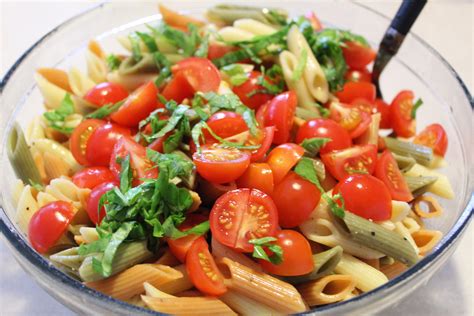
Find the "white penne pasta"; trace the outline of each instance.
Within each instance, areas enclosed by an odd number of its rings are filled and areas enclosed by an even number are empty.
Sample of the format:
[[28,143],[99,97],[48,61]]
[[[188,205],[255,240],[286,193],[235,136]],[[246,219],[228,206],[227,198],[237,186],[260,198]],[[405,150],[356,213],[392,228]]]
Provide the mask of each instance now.
[[38,203],[33,195],[32,188],[30,185],[26,185],[23,189],[18,199],[16,210],[16,220],[18,224],[21,231],[28,235],[28,228],[29,222],[34,213],[39,209]]
[[397,222],[401,221],[407,217],[410,212],[411,209],[409,204],[405,202],[392,200],[391,204],[392,206],[391,221],[393,222]]
[[91,88],[95,86],[96,83],[84,74],[78,69],[74,67],[72,68],[71,68],[68,74],[69,82],[72,90],[75,95],[81,97],[85,95]]
[[15,206],[17,206],[19,202],[20,198],[21,195],[25,187],[25,185],[20,179],[16,179],[14,185],[12,192],[12,196],[14,203]]
[[389,280],[393,279],[394,278],[402,273],[406,270],[407,270],[407,266],[403,264],[397,261],[390,265],[382,265],[380,269],[386,276]]
[[225,279],[224,284],[232,290],[249,297],[263,304],[270,306],[279,312],[284,313],[298,313],[306,310],[306,307],[300,295],[292,285],[275,278],[267,274],[256,271],[239,263],[233,261],[227,258],[222,258],[217,260],[218,266],[223,274]]
[[262,315],[260,316],[271,315],[284,315],[268,306],[263,304],[247,296],[233,290],[229,290],[224,294],[218,298],[226,304],[240,315],[247,316]]
[[184,265],[174,266],[173,268],[178,271],[183,275],[179,278],[170,282],[160,285],[159,288],[162,291],[169,294],[174,294],[182,292],[190,289],[194,287],[194,286],[189,277],[187,273],[186,269]]
[[377,145],[378,143],[380,122],[381,120],[381,115],[380,113],[376,113],[371,115],[371,122],[369,126],[365,132],[354,140],[355,143],[360,145],[369,144]]
[[341,260],[336,267],[334,271],[338,274],[349,275],[353,277],[356,283],[356,287],[362,291],[367,292],[376,288],[389,281],[383,273],[364,262],[348,254],[343,253]]
[[106,62],[90,50],[89,49],[86,53],[86,57],[87,67],[88,76],[96,83],[100,83],[106,81],[106,77],[108,72]]
[[388,220],[384,221],[380,221],[375,223],[377,224],[388,230],[394,231],[393,230],[395,229],[395,225],[391,220]]
[[419,254],[422,256],[426,255],[429,252],[436,246],[443,236],[442,232],[434,230],[429,230],[421,229],[411,234],[412,237],[419,250]]
[[95,227],[81,227],[79,230],[80,234],[82,237],[85,243],[91,243],[99,239],[99,236]]
[[118,299],[128,299],[136,295],[142,294],[145,290],[143,286],[144,282],[147,282],[156,287],[182,277],[182,274],[178,271],[168,266],[153,264],[138,264],[114,276],[98,281],[90,282],[86,282],[86,285],[103,293]]
[[353,277],[349,275],[329,275],[319,279],[297,286],[298,290],[307,304],[310,306],[314,306],[328,304],[341,301],[349,295],[355,288],[356,283]]
[[155,263],[158,264],[166,265],[171,266],[175,266],[180,264],[180,261],[173,255],[169,249],[166,249],[163,254]]
[[211,247],[213,256],[219,258],[223,258],[225,257],[255,270],[256,271],[263,272],[261,265],[260,265],[242,253],[234,251],[234,250],[224,245],[219,242],[214,238],[212,238]]
[[174,315],[194,315],[198,316],[217,315],[238,315],[224,303],[218,299],[214,297],[161,297],[159,298],[142,295],[142,299],[150,309],[163,313]]
[[410,233],[411,234],[421,229],[421,227],[416,220],[410,217],[403,219],[401,223],[404,225],[404,226]]
[[296,92],[298,100],[298,106],[309,109],[314,109],[314,100],[309,91],[302,77],[296,83],[293,79],[293,74],[298,63],[297,58],[294,54],[288,51],[284,51],[279,54],[279,62],[282,68],[283,75],[286,83],[290,90],[292,90]]
[[229,27],[224,27],[220,29],[217,33],[221,39],[227,42],[235,42],[240,41],[251,40],[255,35],[252,33],[245,30],[234,27],[233,27],[227,26]]
[[269,35],[275,33],[277,30],[273,27],[253,19],[239,19],[235,21],[234,20],[233,26],[238,29],[246,31],[253,34],[254,35]]
[[325,199],[321,199],[318,205],[307,220],[300,225],[299,227],[302,232],[308,239],[332,248],[339,245],[343,248],[345,252],[352,254],[365,259],[376,259],[385,256],[380,252],[376,251],[360,244],[352,240],[349,235],[334,219],[330,212],[328,205]]
[[417,255],[419,254],[419,249],[417,245],[413,239],[410,232],[401,222],[397,222],[396,224],[395,222],[395,229],[394,231],[402,236],[408,240],[408,241],[413,247],[414,248]]
[[301,56],[303,50],[306,50],[307,54],[307,60],[303,75],[307,87],[311,95],[317,100],[323,103],[327,102],[329,95],[329,87],[323,71],[319,63],[316,59],[306,40],[299,30],[297,26],[293,25],[290,29],[287,36],[287,42],[289,51],[298,57]]
[[43,97],[45,105],[47,109],[55,109],[59,107],[61,103],[68,91],[65,90],[48,81],[44,76],[39,73],[35,73],[34,77],[40,91]]
[[435,169],[442,168],[447,166],[447,163],[444,157],[440,156],[436,154],[434,154],[433,157],[433,159],[429,166],[431,169]]
[[[117,40],[123,48],[125,48],[127,51],[132,52],[132,45],[129,38],[126,36],[117,36],[116,38]],[[148,52],[148,48],[147,47],[143,42],[144,41],[138,41],[140,49],[143,52]]]
[[119,75],[118,71],[114,71],[107,74],[107,81],[120,84],[130,91],[134,90],[145,83],[152,81],[157,77],[157,74],[141,73],[125,75]]
[[405,173],[405,175],[414,177],[423,176],[433,176],[439,178],[426,189],[430,192],[444,198],[449,199],[454,199],[454,193],[449,180],[446,176],[438,172],[429,169],[419,164],[415,164],[410,170]]
[[38,115],[31,121],[26,130],[25,137],[28,144],[31,144],[31,142],[37,139],[42,139],[46,137],[45,133],[45,129],[46,125],[44,121],[43,116],[39,115]]

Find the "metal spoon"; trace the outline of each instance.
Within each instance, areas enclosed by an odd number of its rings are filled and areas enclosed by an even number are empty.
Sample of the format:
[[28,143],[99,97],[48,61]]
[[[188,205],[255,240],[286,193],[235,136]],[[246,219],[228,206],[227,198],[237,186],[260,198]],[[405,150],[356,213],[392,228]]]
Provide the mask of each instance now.
[[403,0],[402,3],[379,45],[379,47],[372,71],[372,82],[376,87],[377,97],[382,99],[382,95],[379,84],[379,79],[382,72],[385,67],[391,59],[398,51],[403,42],[406,35],[421,12],[427,1],[428,0]]

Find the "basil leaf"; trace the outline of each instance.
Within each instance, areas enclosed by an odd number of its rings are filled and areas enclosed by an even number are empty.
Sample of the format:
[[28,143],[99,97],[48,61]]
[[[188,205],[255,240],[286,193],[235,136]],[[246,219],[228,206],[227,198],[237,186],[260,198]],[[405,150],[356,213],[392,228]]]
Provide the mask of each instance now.
[[150,53],[152,53],[158,51],[158,47],[157,46],[154,38],[148,34],[146,33],[136,31],[135,33],[144,43],[147,47]]
[[175,227],[169,231],[164,233],[166,236],[171,238],[174,239],[181,238],[192,234],[193,235],[198,235],[196,236],[204,235],[210,228],[210,226],[209,221],[205,221],[192,227],[192,228],[185,231],[181,231]]
[[122,100],[114,104],[107,104],[103,106],[91,113],[87,115],[86,114],[86,118],[102,119],[109,116],[110,115],[118,110],[125,102],[126,101]]
[[183,136],[183,132],[179,130],[175,130],[172,135],[171,135],[164,141],[163,146],[163,151],[166,153],[170,153],[177,149],[182,140]]
[[317,155],[318,154],[320,149],[327,143],[333,140],[329,138],[325,138],[313,137],[315,138],[304,139],[302,143],[300,144],[305,150],[308,153],[313,157]]
[[[283,259],[283,252],[282,248],[278,245],[274,244],[277,239],[273,237],[264,237],[262,238],[249,240],[248,242],[254,245],[254,250],[252,254],[253,258],[261,259],[265,260],[277,265],[282,263]],[[271,251],[272,255],[270,256],[265,252],[264,247]]]
[[113,71],[118,69],[121,63],[121,60],[114,54],[109,54],[110,55],[107,55],[106,60],[107,68],[110,70],[108,71]]
[[305,66],[306,66],[308,55],[308,53],[306,49],[303,49],[299,57],[298,62],[292,75],[291,80],[295,82],[299,81],[303,74]]
[[124,193],[128,191],[131,187],[132,177],[132,171],[130,167],[130,155],[126,155],[126,157],[119,163],[121,163],[120,182],[120,190]]
[[135,61],[135,62],[139,62],[142,58],[142,54],[139,41],[139,37],[134,33],[133,33],[128,36],[128,37],[131,44],[132,54],[132,56]]
[[65,126],[65,119],[70,115],[74,113],[74,104],[70,94],[66,93],[58,108],[54,110],[46,112],[43,115],[46,119],[49,126],[54,129],[59,131],[64,134],[68,135],[73,132],[74,128]]

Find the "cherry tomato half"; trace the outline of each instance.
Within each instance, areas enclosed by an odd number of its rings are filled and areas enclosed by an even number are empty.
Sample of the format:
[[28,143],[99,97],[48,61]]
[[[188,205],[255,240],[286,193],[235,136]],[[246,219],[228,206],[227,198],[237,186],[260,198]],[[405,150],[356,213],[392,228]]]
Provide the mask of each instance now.
[[72,204],[64,201],[54,201],[56,202],[51,202],[45,205],[35,212],[31,218],[28,229],[28,237],[33,248],[40,253],[45,253],[53,246],[54,246],[66,230],[75,214]]
[[105,208],[103,207],[98,211],[99,202],[102,196],[107,192],[111,190],[115,187],[119,187],[119,183],[116,181],[112,181],[110,182],[105,182],[95,187],[91,192],[87,200],[86,210],[91,220],[95,225],[99,224],[106,215]]
[[274,236],[277,230],[278,222],[278,215],[276,207],[270,196],[256,189],[243,188],[227,192],[217,199],[210,213],[210,227],[213,237],[223,244],[227,246],[243,252],[253,252],[253,245],[247,242],[255,238],[260,238],[268,236]]
[[[184,263],[186,258],[186,255],[192,245],[196,239],[201,238],[205,238],[199,235],[191,234],[177,239],[168,238],[167,241],[168,245],[171,252],[178,260]],[[201,223],[207,220],[207,217],[203,215],[194,213],[187,215],[186,219],[178,228],[179,230],[184,231],[188,230]]]
[[412,117],[412,113],[414,96],[413,92],[408,90],[402,91],[395,97],[390,106],[390,114],[391,124],[393,129],[397,136],[404,137],[411,137],[415,135],[416,129],[416,121]]
[[97,127],[90,135],[89,139],[87,140],[86,151],[86,158],[90,165],[101,166],[108,166],[110,161],[111,156],[115,145],[119,139],[125,136],[131,136],[131,131],[128,129],[112,123],[107,123]]
[[74,130],[70,138],[69,143],[69,147],[72,154],[77,162],[82,165],[90,165],[91,163],[87,160],[86,155],[86,150],[89,138],[96,129],[100,126],[106,124],[106,122],[101,120],[95,119],[88,119],[81,122]]
[[350,81],[345,83],[341,91],[336,92],[336,95],[340,102],[346,103],[350,103],[354,100],[358,98],[363,98],[369,101],[373,102],[376,97],[376,90],[375,85],[369,82],[352,82]]
[[85,188],[92,189],[98,185],[104,182],[109,182],[115,180],[115,176],[109,169],[105,167],[100,166],[98,167],[89,167],[79,171],[73,176],[72,180],[75,185],[81,188]]
[[264,122],[264,126],[275,126],[276,130],[274,135],[273,142],[275,144],[282,144],[288,142],[290,135],[290,131],[293,125],[294,115],[297,103],[297,97],[295,91],[288,91],[280,94],[273,98],[268,105],[266,110]]
[[[240,99],[245,105],[252,109],[257,109],[263,104],[271,100],[274,95],[263,93],[257,93],[253,94],[255,91],[264,90],[264,87],[257,83],[262,74],[258,71],[253,71],[248,74],[248,80],[241,84],[232,88],[233,91]],[[264,80],[270,84],[274,84],[267,76]]]
[[322,160],[329,171],[336,179],[341,180],[349,175],[357,173],[362,173],[373,174],[377,160],[377,146],[373,145],[364,145],[360,146],[355,146],[342,150],[334,151],[321,155]]
[[180,61],[172,67],[172,72],[175,76],[178,73],[182,73],[185,77],[189,84],[194,90],[194,92],[217,92],[219,86],[221,81],[220,72],[214,65],[211,61],[205,58],[195,57],[191,57]]
[[208,49],[208,54],[207,58],[211,60],[223,57],[226,54],[232,51],[236,50],[236,47],[214,43],[210,43]]
[[334,121],[329,119],[314,119],[308,121],[302,125],[299,129],[296,137],[296,141],[298,144],[302,143],[304,139],[317,138],[328,138],[332,140],[327,143],[320,149],[320,153],[322,154],[330,152],[334,150],[338,150],[347,148],[351,146],[352,142],[350,137],[348,133],[344,128]]
[[350,107],[354,107],[359,109],[361,112],[365,112],[370,115],[377,113],[377,108],[375,102],[372,102],[367,100],[363,98],[356,98],[358,99],[354,99],[350,104]]
[[111,114],[112,121],[124,126],[131,127],[138,126],[139,122],[147,117],[153,111],[158,108],[158,104],[157,98],[158,90],[153,82],[148,82],[137,89],[130,95],[122,106],[115,112]]
[[344,46],[342,48],[344,57],[347,64],[350,68],[355,69],[363,69],[375,59],[376,52],[369,47],[354,41],[346,41]]
[[417,135],[413,141],[416,144],[424,145],[433,149],[434,153],[440,156],[444,157],[447,150],[448,144],[448,140],[447,135],[443,127],[439,124],[435,123],[428,126],[421,132]]
[[224,284],[224,279],[214,260],[213,256],[209,253],[208,245],[204,238],[197,238],[190,248],[186,256],[186,270],[188,275],[195,287],[205,294],[213,296],[218,296],[223,294],[228,290]]
[[[241,115],[234,112],[226,111],[222,111],[214,114],[208,119],[206,123],[212,130],[216,134],[221,138],[225,138],[230,137],[248,130],[247,125]],[[208,130],[204,130],[204,135],[205,139],[217,141],[210,134]]]
[[366,82],[370,83],[372,74],[366,69],[360,70],[353,69],[349,69],[346,73],[345,76],[345,80],[349,81],[358,82]]
[[347,105],[336,102],[332,102],[330,106],[330,118],[339,123],[342,127],[348,131],[351,138],[355,138],[361,135],[366,131],[369,126],[371,122],[371,115],[355,106]]
[[99,107],[101,107],[107,104],[114,104],[128,97],[129,93],[124,87],[119,84],[110,82],[103,82],[98,84],[92,88],[84,95],[84,99],[89,102]]
[[406,182],[398,167],[397,163],[391,153],[386,149],[378,159],[375,170],[375,176],[379,179],[385,184],[388,189],[393,200],[408,202],[413,200],[413,196],[410,191]]
[[239,188],[252,188],[257,189],[267,194],[271,195],[274,186],[273,179],[273,173],[271,167],[266,163],[250,163],[247,169],[241,177],[236,180],[236,183]]
[[292,143],[286,143],[278,146],[272,150],[269,154],[267,158],[267,162],[272,170],[273,172],[273,177],[275,185],[279,183],[286,175],[297,163],[303,155],[305,151],[303,147]]
[[308,218],[318,204],[321,196],[320,192],[317,187],[310,182],[302,178],[294,172],[289,172],[280,183],[276,185],[272,195],[275,204],[278,210],[279,223],[281,227],[288,228],[296,227],[308,219]]
[[260,130],[255,136],[251,135],[245,145],[261,145],[257,150],[252,151],[251,160],[253,162],[261,161],[263,159],[270,148],[274,137],[275,127],[271,126],[272,127],[266,127]]
[[370,175],[363,175],[362,174],[349,176],[339,183],[334,189],[334,194],[340,193],[345,201],[345,206],[347,210],[359,216],[376,221],[381,221],[391,219],[391,199],[390,192],[382,181]]
[[303,275],[311,272],[314,268],[314,263],[311,250],[311,247],[307,239],[301,234],[292,230],[281,230],[276,234],[277,240],[275,243],[281,247],[283,251],[283,262],[277,265],[264,260],[259,260],[260,263],[264,270],[269,273],[282,276],[294,276]]
[[165,87],[162,92],[163,97],[167,100],[173,100],[180,103],[186,98],[191,99],[195,92],[193,88],[189,83],[184,73],[182,72],[177,72],[171,80]]
[[234,181],[244,173],[250,162],[250,153],[233,148],[223,148],[216,144],[210,145],[203,145],[200,152],[196,151],[193,155],[193,161],[196,165],[197,171],[203,178],[210,182],[217,183],[226,183]]
[[381,114],[380,128],[384,129],[388,129],[392,128],[391,123],[390,110],[390,106],[381,99],[377,99],[376,98],[375,103],[377,110],[377,112]]

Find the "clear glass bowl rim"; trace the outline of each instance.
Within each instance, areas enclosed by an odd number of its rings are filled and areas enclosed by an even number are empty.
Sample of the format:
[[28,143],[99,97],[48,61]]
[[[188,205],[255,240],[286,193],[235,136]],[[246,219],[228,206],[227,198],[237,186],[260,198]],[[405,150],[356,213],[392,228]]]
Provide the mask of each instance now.
[[[74,290],[85,292],[106,303],[111,303],[125,312],[132,312],[153,315],[165,315],[158,312],[132,305],[105,295],[84,285],[79,281],[68,276],[50,263],[47,259],[37,253],[20,235],[11,222],[2,205],[0,205],[0,230],[8,241],[24,258],[37,267],[43,272]],[[367,300],[373,295],[401,284],[407,282],[417,274],[429,268],[434,263],[436,258],[448,250],[460,237],[472,218],[474,207],[474,194],[472,190],[472,181],[470,181],[471,196],[461,214],[451,230],[446,235],[436,249],[410,269],[374,290],[355,297],[349,300],[323,306],[300,314],[301,315],[324,311],[328,312],[344,305],[351,304],[351,302]],[[105,5],[103,3],[85,10],[55,27],[41,38],[22,54],[3,77],[0,83],[0,96],[12,75],[26,57],[40,44],[65,26]],[[410,32],[411,36],[438,58],[456,79],[470,103],[472,109],[474,109],[474,101],[466,85],[454,69],[438,52],[415,33]],[[372,13],[390,21],[389,17],[361,3],[352,3]],[[472,167],[468,176],[472,179]]]

